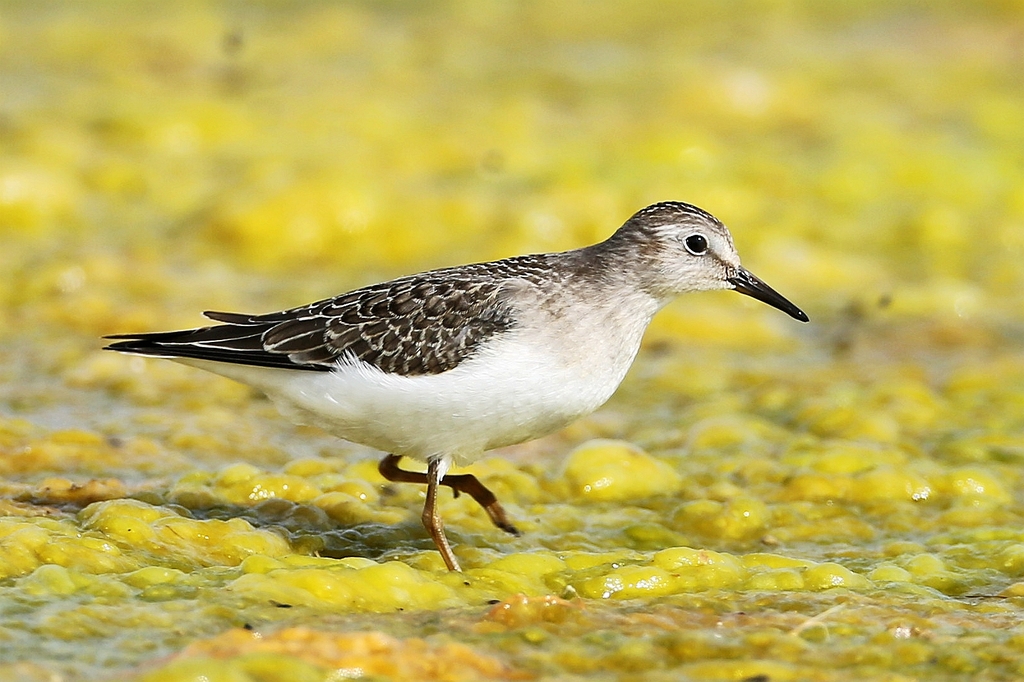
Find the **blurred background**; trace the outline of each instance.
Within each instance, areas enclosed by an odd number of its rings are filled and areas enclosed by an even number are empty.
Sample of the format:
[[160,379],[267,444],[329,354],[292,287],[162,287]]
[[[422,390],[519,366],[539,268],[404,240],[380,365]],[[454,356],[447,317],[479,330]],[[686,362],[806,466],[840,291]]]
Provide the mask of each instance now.
[[[688,201],[718,215],[732,230],[745,265],[809,313],[810,325],[728,291],[688,295],[661,312],[649,332],[641,358],[608,408],[549,439],[509,453],[514,464],[485,464],[504,502],[530,525],[524,539],[497,538],[472,508],[447,499],[445,512],[468,566],[542,546],[646,561],[650,552],[677,544],[741,553],[772,548],[794,561],[842,563],[839,581],[904,581],[911,612],[920,600],[1017,589],[999,603],[1009,611],[1024,592],[1024,4],[1020,0],[621,0],[323,2],[0,1],[0,521],[67,535],[67,554],[42,558],[33,549],[3,551],[0,614],[31,614],[0,633],[9,657],[88,661],[93,672],[181,649],[196,633],[216,633],[236,623],[239,605],[219,606],[242,558],[216,553],[231,542],[168,545],[164,553],[117,539],[132,564],[111,569],[101,551],[79,561],[76,537],[99,537],[79,511],[94,500],[135,504],[153,515],[204,514],[219,504],[224,518],[244,516],[261,532],[280,525],[290,544],[282,552],[407,559],[434,582],[433,555],[418,525],[416,490],[403,497],[374,498],[376,453],[291,425],[244,386],[167,362],[100,353],[101,335],[203,324],[202,310],[268,312],[431,267],[563,249],[598,241],[611,234],[632,212],[661,199]],[[628,500],[589,514],[586,500],[573,498],[560,464],[575,445],[595,437],[624,438],[668,462],[679,473],[679,494],[659,501]],[[124,618],[123,603],[108,612],[76,610],[76,588],[55,589],[48,564],[95,577],[111,575],[137,614],[153,614],[147,651],[95,643],[134,641],[141,626]],[[176,630],[163,624],[162,602],[140,600],[127,570],[157,564],[193,571]],[[357,522],[313,513],[335,489],[370,491]],[[966,661],[1006,634],[979,635],[986,645],[934,639],[921,660],[940,660],[954,649]],[[990,612],[960,611],[968,633],[988,632]],[[844,639],[816,650],[822,670],[841,660]],[[253,480],[297,514],[261,505]],[[35,520],[42,504],[62,505],[51,528]],[[267,609],[265,595],[252,597],[259,621],[288,615]],[[850,666],[863,660],[868,637],[848,649]],[[1001,649],[986,660],[1014,662],[1019,650]],[[792,662],[805,656],[786,644],[778,655]],[[942,668],[942,674],[964,674],[961,658]],[[601,661],[604,645],[574,661]],[[568,569],[566,585],[590,585]],[[807,618],[828,600],[802,607]]]
[[[195,323],[205,307],[266,311],[420,269],[529,252],[571,248],[606,237],[636,209],[660,199],[686,200],[713,212],[732,228],[746,265],[825,322],[851,305],[873,307],[882,296],[893,313],[981,323],[1020,315],[1024,237],[1024,33],[1021,3],[1002,0],[983,2],[620,2],[70,3],[5,1],[0,9],[0,228],[4,242],[0,307],[5,333],[24,333],[45,324],[83,335]],[[734,296],[688,298],[696,311],[749,307],[751,315],[769,315]]]

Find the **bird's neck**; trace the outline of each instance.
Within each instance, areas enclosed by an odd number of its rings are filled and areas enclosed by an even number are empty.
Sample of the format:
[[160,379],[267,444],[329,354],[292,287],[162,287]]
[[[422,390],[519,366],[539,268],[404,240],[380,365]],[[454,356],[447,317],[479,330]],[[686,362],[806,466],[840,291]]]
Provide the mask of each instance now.
[[650,299],[653,306],[651,315],[674,298],[674,293],[662,291],[656,279],[651,277],[651,272],[657,272],[655,254],[642,243],[626,238],[621,230],[602,242],[565,253],[578,264],[575,271],[582,273],[592,281],[592,285],[606,289],[610,292],[619,291],[620,295],[635,301],[645,298]]

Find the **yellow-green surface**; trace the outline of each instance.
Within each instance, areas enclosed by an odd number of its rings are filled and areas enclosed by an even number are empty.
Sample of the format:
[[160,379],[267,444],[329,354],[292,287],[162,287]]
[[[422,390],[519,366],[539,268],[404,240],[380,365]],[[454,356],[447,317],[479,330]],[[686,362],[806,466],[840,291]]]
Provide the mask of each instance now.
[[[373,679],[816,680],[1016,679],[1024,676],[1024,55],[1021,2],[463,2],[201,4],[4,2],[0,13],[0,680],[134,678],[149,682]],[[696,202],[731,225],[746,265],[809,312],[809,326],[732,293],[690,295],[661,312],[625,385],[606,408],[555,436],[496,454],[471,468],[499,495],[524,535],[514,539],[493,528],[472,500],[445,495],[441,508],[465,575],[447,574],[419,523],[422,489],[384,483],[375,472],[376,453],[288,423],[248,388],[173,363],[101,353],[100,334],[197,325],[202,309],[270,311],[420,269],[581,245],[604,237],[635,209],[663,198]]]

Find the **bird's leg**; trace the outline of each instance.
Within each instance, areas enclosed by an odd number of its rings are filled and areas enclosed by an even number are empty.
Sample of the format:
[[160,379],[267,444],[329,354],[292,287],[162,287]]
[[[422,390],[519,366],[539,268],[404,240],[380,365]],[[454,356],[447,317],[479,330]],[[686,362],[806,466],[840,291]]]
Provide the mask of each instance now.
[[445,535],[442,521],[436,507],[437,489],[443,477],[442,458],[432,458],[428,463],[426,499],[421,519],[424,525],[432,538],[449,571],[462,571]]
[[520,532],[508,519],[504,510],[493,493],[472,474],[464,474],[454,475],[448,474],[441,480],[441,484],[452,488],[456,496],[461,492],[468,494],[485,510],[493,524],[499,528],[513,535],[519,536]]
[[[463,492],[469,495],[484,509],[495,526],[513,535],[520,535],[519,531],[509,520],[503,508],[497,500],[495,495],[472,474],[453,475],[449,474],[441,478],[440,485],[451,487],[456,497]],[[379,463],[378,470],[387,481],[429,484],[428,477],[424,473],[405,470],[398,467],[401,456],[389,454]]]

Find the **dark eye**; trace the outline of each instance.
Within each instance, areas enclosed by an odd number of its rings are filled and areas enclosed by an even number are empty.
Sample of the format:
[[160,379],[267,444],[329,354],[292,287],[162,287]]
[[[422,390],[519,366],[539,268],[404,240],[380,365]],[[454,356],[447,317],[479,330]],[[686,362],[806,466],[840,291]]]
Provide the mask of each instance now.
[[708,244],[707,239],[702,235],[696,233],[685,238],[684,245],[689,252],[694,255],[702,255],[708,250]]

